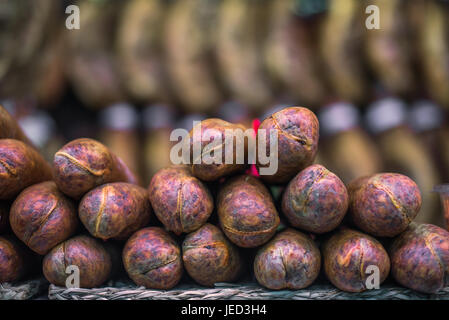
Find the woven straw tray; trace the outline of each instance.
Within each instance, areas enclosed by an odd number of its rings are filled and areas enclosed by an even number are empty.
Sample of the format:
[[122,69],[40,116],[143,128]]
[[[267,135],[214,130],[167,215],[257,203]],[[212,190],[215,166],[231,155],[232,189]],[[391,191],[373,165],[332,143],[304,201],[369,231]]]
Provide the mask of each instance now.
[[31,299],[35,297],[44,292],[48,287],[48,283],[45,279],[40,277],[35,279],[23,281],[15,283],[0,283],[0,300],[24,300]]
[[449,300],[449,287],[433,295],[422,294],[412,290],[388,284],[383,285],[377,290],[369,290],[362,293],[348,293],[339,290],[329,284],[316,284],[301,290],[286,290],[274,291],[265,289],[255,283],[234,284],[224,283],[217,283],[214,288],[208,288],[192,285],[182,285],[170,290],[152,290],[136,286],[129,281],[110,281],[105,287],[89,289],[75,288],[69,289],[52,285],[49,288],[49,299],[54,300],[194,300],[198,299],[205,300],[352,300],[421,300],[425,299],[440,300]]

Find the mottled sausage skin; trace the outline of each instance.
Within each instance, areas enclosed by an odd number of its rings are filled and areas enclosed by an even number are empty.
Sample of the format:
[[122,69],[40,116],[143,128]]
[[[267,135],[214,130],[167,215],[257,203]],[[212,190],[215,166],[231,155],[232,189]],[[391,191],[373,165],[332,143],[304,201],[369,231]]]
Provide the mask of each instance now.
[[81,200],[79,206],[79,216],[81,221],[92,236],[105,240],[113,238],[117,240],[125,240],[133,233],[149,223],[152,210],[146,189],[136,185],[122,182],[116,182],[102,185],[88,192]]
[[[272,175],[261,175],[261,178],[268,183],[273,184],[281,184],[289,181],[300,171],[313,163],[317,152],[319,136],[319,123],[317,118],[313,112],[306,108],[302,107],[288,107],[271,115],[262,122],[258,131],[264,130],[267,138],[267,145],[257,147],[266,150],[266,154],[269,155],[270,137],[270,130],[277,130],[278,138],[278,169],[276,173]],[[258,157],[258,168],[269,166],[260,164]]]
[[56,184],[52,181],[47,181],[29,187],[21,192],[11,206],[10,215],[10,224],[12,229],[16,236],[32,250],[40,255],[44,255],[50,251],[56,245],[72,236],[78,227],[78,219],[74,203],[61,192],[57,189]]
[[[214,118],[204,120],[199,124],[193,127],[189,134],[187,141],[190,145],[190,156],[191,170],[193,175],[204,181],[214,181],[226,176],[243,171],[246,167],[245,161],[247,157],[247,152],[248,142],[243,135],[246,129],[243,125],[237,124],[233,124],[223,120]],[[236,135],[233,139],[233,148],[228,150],[225,148],[226,136],[226,130],[230,130],[229,132],[234,134],[238,131],[241,131],[242,135]],[[215,152],[221,152],[221,163],[215,163],[208,164],[204,159],[205,155],[214,158]],[[232,163],[226,163],[226,153],[233,152],[228,157],[232,159]],[[200,160],[194,153],[197,147],[195,146],[199,146]],[[242,154],[242,163],[238,163],[237,152]],[[211,143],[216,140],[221,138],[221,143],[212,146]],[[215,151],[213,152],[207,148],[208,144]]]
[[85,235],[80,235],[65,241],[55,247],[44,257],[43,264],[43,272],[46,279],[51,283],[58,286],[66,286],[66,280],[70,273],[66,273],[66,267],[73,265],[79,267],[80,288],[91,288],[99,286],[109,279],[112,268],[112,263],[111,256],[102,244],[97,240]]
[[327,277],[331,283],[341,290],[349,292],[361,292],[367,290],[367,279],[373,272],[367,267],[374,266],[379,269],[379,285],[388,277],[390,269],[390,262],[388,254],[379,241],[370,236],[354,230],[348,229],[340,230],[324,243],[323,250],[324,270]]
[[1,104],[0,106],[0,139],[14,139],[19,140],[29,145],[33,145],[30,141],[26,136],[20,127],[17,122],[8,112]]
[[166,228],[178,235],[182,233],[188,233],[193,231],[205,224],[213,210],[214,205],[212,196],[206,186],[198,179],[192,175],[188,167],[184,166],[173,166],[158,171],[153,177],[148,188],[148,194],[153,208],[156,215]]
[[0,283],[7,282],[11,282],[19,280],[24,276],[25,276],[28,270],[26,254],[20,244],[17,240],[10,237],[6,237],[0,236]]
[[302,233],[292,229],[288,229],[277,235],[268,243],[259,250],[254,261],[254,273],[258,282],[263,286],[273,290],[286,289],[300,289],[305,288],[312,284],[319,275],[321,264],[321,257],[320,252],[317,246],[309,237]]
[[54,179],[60,190],[72,198],[79,199],[86,193],[96,187],[106,183],[117,182],[125,182],[137,184],[138,180],[121,159],[111,152],[106,146],[95,140],[86,138],[81,138],[70,142],[62,147],[55,155],[53,163],[53,171]]
[[173,287],[180,281],[183,271],[181,255],[181,251],[178,245],[170,235],[161,228],[155,227],[149,227],[140,230],[133,234],[127,242],[124,248],[122,257],[125,269],[129,276],[137,285],[155,289],[169,289]]
[[381,173],[370,176],[360,178],[351,182],[348,188],[350,196],[350,216],[355,225],[362,230],[372,235],[380,237],[393,237],[404,231],[418,213],[421,207],[422,200],[420,191],[415,182],[406,176],[394,173]]
[[285,215],[292,226],[307,231],[315,233],[323,233],[328,232],[336,228],[342,221],[348,209],[348,201],[349,197],[345,186],[341,180],[334,174],[321,165],[312,165],[303,170],[291,180],[283,194],[282,203],[282,211]]
[[29,186],[52,178],[50,166],[38,152],[33,148],[21,141],[12,139],[0,139],[0,200],[12,199],[14,197],[24,189]]
[[184,266],[188,274],[198,283],[205,286],[212,286],[216,283],[221,282],[232,282],[238,277],[242,268],[242,264],[240,254],[235,246],[228,241],[220,229],[210,224],[206,224],[197,230],[187,235],[182,245],[183,260]]
[[395,239],[390,249],[390,254],[392,266],[392,274],[397,282],[406,287],[425,293],[435,293],[445,287],[449,286],[449,232],[434,225],[428,224],[418,224],[412,223],[405,232],[404,232]]
[[264,184],[254,177],[246,175],[242,175],[229,179],[223,186],[218,193],[217,206],[220,224],[225,234],[232,242],[241,247],[253,248],[263,244],[269,240],[275,233],[280,221],[279,217],[271,196]]

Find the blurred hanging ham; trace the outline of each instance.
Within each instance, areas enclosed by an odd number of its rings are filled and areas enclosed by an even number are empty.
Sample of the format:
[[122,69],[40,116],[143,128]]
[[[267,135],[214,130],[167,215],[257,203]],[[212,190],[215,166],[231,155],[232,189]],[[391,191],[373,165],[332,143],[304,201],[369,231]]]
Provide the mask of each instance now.
[[165,41],[166,61],[171,85],[177,98],[188,112],[202,112],[211,113],[223,99],[221,90],[217,81],[218,77],[214,69],[214,60],[216,16],[220,1],[212,0],[175,0],[169,10],[165,26]]
[[273,83],[279,87],[282,96],[299,104],[308,106],[309,108],[318,106],[326,95],[326,90],[319,76],[318,66],[320,62],[316,50],[314,39],[319,21],[319,17],[314,16],[302,17],[295,9],[296,0],[287,0],[283,1],[272,1],[270,4],[270,10],[271,14],[269,22],[269,31],[265,51],[265,58],[268,70]]
[[124,98],[124,92],[120,81],[119,72],[114,47],[114,43],[116,28],[123,3],[122,1],[94,1],[84,0],[78,2],[80,10],[80,29],[66,30],[67,50],[67,59],[65,63],[67,75],[78,97],[83,103],[92,108],[102,108],[114,103],[121,102]]
[[367,95],[367,82],[366,75],[363,68],[363,63],[361,54],[363,46],[362,38],[364,25],[361,14],[364,9],[361,0],[334,0],[329,2],[329,8],[321,29],[320,44],[320,50],[324,61],[323,70],[332,89],[331,92],[336,99],[358,103],[362,102],[369,98]]
[[221,4],[218,18],[217,53],[220,69],[220,74],[233,99],[240,101],[251,108],[260,110],[269,106],[273,101],[274,94],[264,65],[263,48],[265,43],[267,28],[267,20],[269,16],[269,1],[265,0],[256,1],[250,0],[224,0]]
[[165,101],[169,100],[169,93],[163,47],[163,27],[168,6],[165,0],[132,0],[127,3],[122,12],[117,33],[117,51],[122,83],[126,90],[135,101],[146,103],[154,101]]

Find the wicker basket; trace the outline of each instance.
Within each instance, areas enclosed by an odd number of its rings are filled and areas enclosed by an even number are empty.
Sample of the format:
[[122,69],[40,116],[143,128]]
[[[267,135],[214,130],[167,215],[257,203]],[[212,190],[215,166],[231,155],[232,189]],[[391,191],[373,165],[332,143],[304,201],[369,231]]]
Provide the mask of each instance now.
[[30,280],[23,281],[16,283],[0,283],[0,300],[25,300],[33,298],[42,293],[44,293],[48,286],[48,282],[43,278],[39,278]]
[[361,293],[348,293],[339,290],[329,284],[317,284],[302,290],[287,290],[273,291],[265,289],[254,283],[237,284],[221,283],[216,284],[214,288],[207,288],[198,286],[186,285],[181,285],[171,290],[150,290],[143,287],[138,287],[127,281],[119,281],[115,282],[109,282],[107,286],[100,288],[89,289],[75,288],[67,289],[67,288],[50,285],[49,290],[49,299],[54,300],[195,300],[199,299],[204,300],[352,300],[380,300],[389,300],[393,299],[400,300],[421,300],[425,299],[440,300],[449,300],[449,287],[436,294],[430,295],[422,294],[412,290],[391,285],[383,285],[381,289],[377,290],[371,290]]

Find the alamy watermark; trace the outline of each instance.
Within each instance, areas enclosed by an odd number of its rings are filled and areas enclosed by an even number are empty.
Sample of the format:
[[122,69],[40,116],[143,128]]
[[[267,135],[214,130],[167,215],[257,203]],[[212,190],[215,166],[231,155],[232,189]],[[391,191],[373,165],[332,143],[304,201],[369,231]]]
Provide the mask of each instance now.
[[365,25],[368,30],[376,29],[380,29],[380,11],[378,6],[374,5],[368,5],[365,10],[365,13],[370,15],[366,18],[365,23]]
[[[72,30],[77,29],[75,30],[80,30],[80,10],[79,6],[73,4],[66,7],[65,13],[69,15],[66,19],[65,24],[67,29]],[[380,29],[380,10],[377,5],[371,4],[373,5],[368,5],[365,9],[365,13],[370,15],[365,19],[365,25],[368,30]]]
[[369,265],[365,270],[365,274],[369,274],[365,281],[365,285],[366,289],[370,290],[375,289],[379,289],[380,287],[380,274],[379,267],[375,265]]
[[65,273],[69,275],[66,279],[65,284],[67,289],[68,288],[80,288],[80,271],[78,266],[74,265],[70,265],[65,269]]
[[65,13],[70,15],[66,18],[65,24],[67,29],[71,30],[75,29],[79,30],[80,28],[80,10],[78,6],[76,5],[70,5],[66,7],[65,12]]
[[[369,265],[365,270],[365,274],[369,275],[365,281],[365,288],[368,290],[376,289],[380,289],[380,274],[379,267],[375,265]],[[80,288],[80,271],[78,266],[74,265],[70,265],[65,269],[65,273],[69,275],[68,276],[65,282],[66,288]]]

